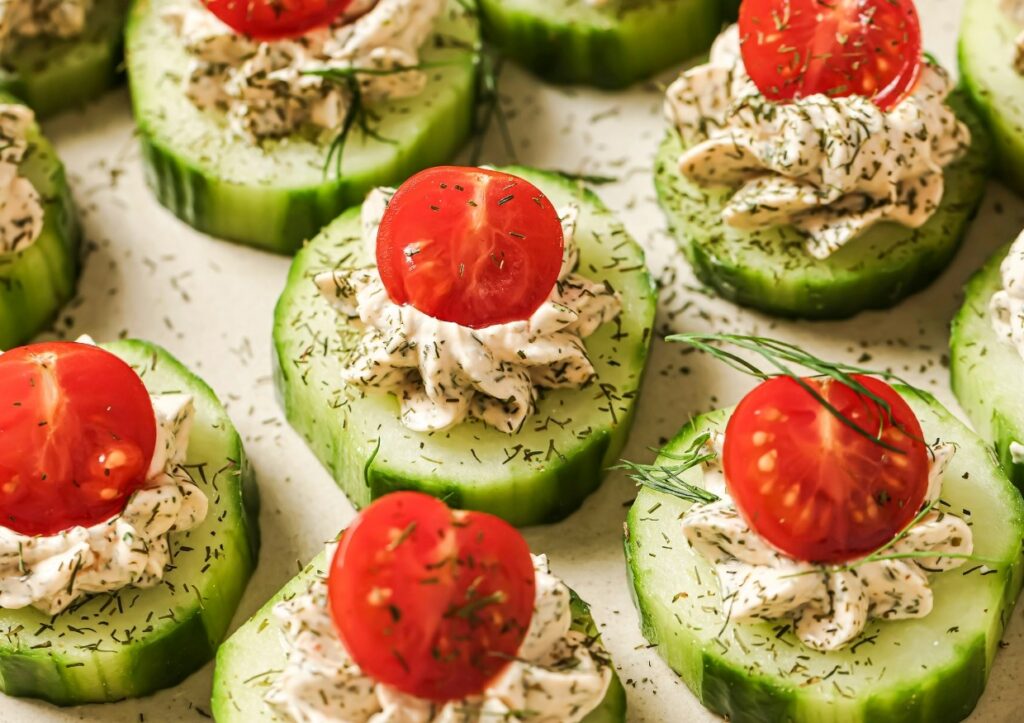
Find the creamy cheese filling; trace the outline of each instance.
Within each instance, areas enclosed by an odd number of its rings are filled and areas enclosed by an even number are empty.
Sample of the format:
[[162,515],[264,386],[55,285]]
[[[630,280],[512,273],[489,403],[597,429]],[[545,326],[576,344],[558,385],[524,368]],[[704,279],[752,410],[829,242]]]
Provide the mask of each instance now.
[[[838,568],[799,561],[780,553],[748,526],[727,493],[720,460],[723,434],[708,441],[715,458],[705,464],[705,486],[722,499],[706,505],[694,505],[683,517],[684,534],[695,551],[715,566],[727,619],[737,621],[793,619],[795,635],[810,648],[826,651],[840,649],[858,637],[871,619],[893,620],[924,617],[932,611],[933,597],[928,575],[954,569],[965,563],[963,558],[942,555],[970,555],[974,549],[971,529],[961,518],[936,510],[927,513],[878,556],[883,559],[863,558]],[[941,489],[942,475],[955,450],[951,444],[940,444],[932,449],[928,502],[937,502]],[[906,553],[935,553],[934,557],[893,559]]]
[[92,0],[1,0],[0,5],[0,52],[9,51],[18,38],[43,36],[47,37],[66,38],[74,37],[80,34],[84,28],[87,14],[92,8]]
[[[517,657],[480,696],[439,704],[404,694],[367,677],[351,659],[335,630],[329,609],[326,580],[318,576],[305,592],[275,606],[274,615],[280,625],[287,661],[266,695],[266,701],[289,720],[308,723],[470,723],[521,719],[535,723],[577,723],[602,702],[613,675],[607,653],[593,637],[572,629],[571,594],[565,584],[551,573],[546,556],[533,556],[537,585],[534,617]],[[327,560],[333,559],[334,545],[327,550]]]
[[44,223],[44,213],[41,197],[29,180],[19,175],[19,164],[24,160],[29,148],[27,134],[34,121],[34,113],[25,106],[14,104],[0,104],[0,255],[24,250],[36,241],[41,233]]
[[[578,209],[572,205],[561,211],[564,240],[563,262],[559,278],[547,301],[528,319],[475,329],[436,319],[408,305],[400,306],[391,301],[376,268],[324,272],[314,278],[319,290],[342,314],[361,320],[366,330],[342,373],[345,382],[394,392],[400,402],[402,423],[416,431],[433,431],[448,428],[471,416],[505,432],[516,433],[536,408],[539,388],[579,388],[594,377],[595,371],[582,340],[621,313],[621,300],[614,290],[574,272],[579,260],[575,234]],[[370,194],[361,211],[364,241],[374,252],[378,228],[391,194],[379,189]]]
[[1002,287],[993,294],[990,303],[990,310],[993,328],[1001,340],[1015,348],[1024,359],[1024,232],[1022,232],[1011,246],[1000,267]]
[[166,8],[164,16],[181,38],[191,58],[184,80],[189,98],[201,109],[224,112],[235,134],[252,140],[289,135],[307,126],[336,131],[341,127],[353,97],[345,86],[307,72],[329,69],[363,69],[375,71],[358,75],[361,98],[367,103],[414,96],[422,91],[428,78],[422,70],[400,70],[419,66],[419,50],[433,31],[435,21],[445,7],[446,0],[357,0],[333,26],[317,29],[294,39],[262,42],[238,34],[208,11],[199,0],[178,0]]
[[807,235],[806,249],[813,258],[825,259],[876,223],[889,220],[913,228],[921,227],[938,208],[944,193],[943,167],[963,156],[970,143],[970,131],[944,102],[954,86],[944,69],[926,61],[917,91],[890,111],[883,111],[864,97],[813,95],[791,103],[774,104],[763,97],[745,71],[741,57],[739,30],[734,26],[721,35],[712,48],[710,62],[684,72],[667,91],[666,112],[687,147],[678,164],[683,175],[703,186],[723,186],[737,189],[722,212],[725,224],[742,229],[759,229],[789,223]]
[[[1011,21],[1017,25],[1024,25],[1024,1],[1020,0],[1001,0],[1000,5],[1003,12],[1008,16]],[[1013,65],[1018,74],[1024,75],[1024,31],[1021,31],[1016,37],[1014,43],[1014,50]]]
[[57,534],[45,536],[27,536],[0,526],[0,608],[15,609],[31,606],[51,615],[60,613],[83,595],[116,591],[129,586],[144,588],[158,585],[171,558],[169,534],[194,528],[203,522],[207,514],[208,499],[183,470],[194,416],[192,396],[183,394],[160,394],[151,396],[157,423],[157,440],[145,487],[134,493],[121,513],[90,527],[77,526]]

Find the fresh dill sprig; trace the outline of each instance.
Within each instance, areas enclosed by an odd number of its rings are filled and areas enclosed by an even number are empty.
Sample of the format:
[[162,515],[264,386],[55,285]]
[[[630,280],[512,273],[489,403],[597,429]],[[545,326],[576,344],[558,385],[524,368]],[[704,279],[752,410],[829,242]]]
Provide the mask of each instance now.
[[684,452],[668,456],[675,464],[642,464],[624,460],[613,469],[625,470],[628,477],[641,486],[697,504],[708,504],[718,501],[720,497],[709,491],[691,484],[682,479],[681,475],[693,468],[715,458],[715,453],[707,449],[707,443],[710,438],[710,433],[703,433],[695,438]]
[[[845,415],[820,394],[792,365],[810,370],[813,376],[833,379],[851,388],[855,393],[876,403],[884,412],[889,421],[893,423],[891,405],[858,381],[853,375],[872,376],[899,383],[913,389],[912,385],[891,372],[873,370],[853,365],[825,361],[805,351],[794,344],[766,337],[715,333],[686,333],[667,336],[667,341],[684,343],[708,354],[741,372],[765,380],[782,376],[790,377],[843,424],[874,443],[894,453],[905,454],[905,450],[881,440],[881,429],[873,430],[864,428]],[[730,344],[744,351],[758,355],[765,359],[774,369],[767,372],[744,357],[715,345]]]

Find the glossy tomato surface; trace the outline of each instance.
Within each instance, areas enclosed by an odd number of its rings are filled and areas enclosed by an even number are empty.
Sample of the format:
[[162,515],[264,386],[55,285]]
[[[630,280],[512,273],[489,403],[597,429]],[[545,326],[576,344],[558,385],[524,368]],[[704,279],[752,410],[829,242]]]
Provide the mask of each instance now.
[[788,101],[820,93],[832,97],[859,95],[872,99],[881,109],[891,109],[915,90],[923,64],[921,26],[913,0],[743,0],[739,21],[744,65],[759,89],[769,100]]
[[888,543],[912,521],[924,504],[928,488],[929,454],[919,422],[909,406],[892,387],[873,377],[854,377],[875,399],[837,381],[806,379],[843,417],[900,452],[893,451],[847,426],[792,378],[782,376],[762,383],[739,403],[728,423],[723,458],[728,489],[749,526],[777,549],[796,560],[838,564],[869,554]]
[[156,441],[156,423],[150,396],[138,375],[122,360],[97,346],[59,341],[22,347],[0,355],[0,525],[27,535],[51,535],[77,525],[87,526],[99,523],[122,511],[130,495],[145,483]]
[[204,0],[207,9],[236,32],[258,40],[269,41],[297,37],[317,28],[330,25],[352,4],[352,0]]
[[387,495],[365,509],[343,536],[331,565],[328,583],[332,615],[339,634],[353,660],[370,676],[407,694],[434,701],[456,700],[481,692],[516,657],[532,619],[536,592],[535,573],[529,550],[522,536],[504,521],[484,513],[452,511],[436,499],[419,493],[403,492]]
[[560,217],[548,198],[533,184],[510,174],[478,168],[436,167],[419,173],[402,185],[391,200],[378,232],[376,256],[379,272],[392,301],[400,305],[409,304],[431,317],[475,328],[528,319],[551,294],[561,270],[564,239]]

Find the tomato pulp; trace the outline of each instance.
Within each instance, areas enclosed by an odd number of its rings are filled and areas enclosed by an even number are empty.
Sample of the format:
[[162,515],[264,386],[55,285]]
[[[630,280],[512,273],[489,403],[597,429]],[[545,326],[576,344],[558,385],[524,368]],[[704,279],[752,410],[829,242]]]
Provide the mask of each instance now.
[[296,37],[315,29],[331,24],[351,5],[352,0],[204,0],[207,9],[223,22],[238,33],[263,41],[270,41]]

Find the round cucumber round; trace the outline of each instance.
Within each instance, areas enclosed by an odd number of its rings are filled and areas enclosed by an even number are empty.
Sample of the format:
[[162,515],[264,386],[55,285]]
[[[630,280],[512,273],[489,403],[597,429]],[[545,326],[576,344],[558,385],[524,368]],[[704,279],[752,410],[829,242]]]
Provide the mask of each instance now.
[[995,448],[996,455],[1012,480],[1019,488],[1024,489],[1024,463],[1011,452],[1011,445],[1024,443],[1024,393],[1012,381],[994,384],[992,380],[1017,380],[1024,374],[1024,363],[1016,349],[1002,340],[993,329],[989,304],[994,293],[1002,287],[1000,265],[1009,250],[1009,244],[993,256],[968,284],[964,303],[952,324],[950,361],[952,386],[959,402],[978,433]]
[[397,184],[421,169],[448,162],[468,138],[474,120],[478,26],[473,14],[457,0],[451,0],[437,22],[435,34],[423,47],[421,61],[430,66],[426,88],[416,97],[375,105],[369,123],[376,138],[355,127],[347,141],[339,170],[333,159],[328,163],[332,139],[312,139],[299,134],[258,144],[233,136],[222,116],[197,109],[184,93],[181,73],[190,60],[180,40],[161,16],[161,9],[176,0],[138,0],[128,20],[126,53],[132,101],[139,130],[147,181],[160,203],[188,224],[210,235],[291,255],[344,209],[360,203],[372,187]]
[[274,327],[275,377],[287,417],[357,508],[393,490],[413,489],[437,496],[452,506],[490,512],[520,526],[560,520],[578,508],[600,484],[605,468],[617,461],[631,425],[651,339],[656,295],[641,249],[597,197],[581,185],[556,174],[516,167],[504,169],[537,185],[559,207],[575,202],[581,209],[576,233],[581,254],[580,271],[594,280],[605,280],[622,295],[623,313],[585,341],[598,378],[580,390],[548,390],[543,393],[536,414],[513,436],[473,420],[434,434],[412,432],[401,423],[398,402],[391,394],[369,393],[341,381],[341,358],[359,341],[360,325],[339,315],[319,293],[311,278],[318,272],[342,265],[368,265],[373,261],[362,241],[358,209],[350,209],[298,254],[276,309]]
[[590,6],[583,0],[479,0],[485,36],[508,56],[543,78],[552,82],[588,84],[611,89],[621,88],[706,51],[721,28],[723,20],[722,0],[611,0],[601,7]]
[[89,596],[55,617],[32,608],[0,611],[0,688],[6,695],[41,698],[59,705],[108,702],[147,694],[175,685],[209,661],[226,634],[246,584],[256,566],[258,549],[258,493],[239,435],[212,390],[163,349],[146,342],[131,340],[103,345],[134,367],[151,392],[189,393],[193,396],[196,414],[188,450],[187,469],[193,482],[205,492],[209,501],[208,517],[198,528],[171,535],[173,563],[158,586],[146,589],[126,588],[114,593]]
[[[942,499],[950,511],[965,518],[972,527],[976,555],[991,563],[966,562],[962,568],[932,577],[935,607],[925,618],[896,621],[871,621],[860,638],[841,651],[819,652],[803,646],[785,623],[726,624],[717,579],[711,566],[688,546],[678,521],[689,505],[678,498],[644,489],[629,512],[625,545],[628,568],[644,634],[705,706],[735,723],[821,723],[951,723],[962,720],[973,710],[984,689],[1005,626],[1022,586],[1021,538],[1024,533],[1024,501],[996,465],[985,445],[928,394],[899,388],[920,418],[927,439],[956,443],[958,449],[942,481]],[[666,455],[685,450],[696,435],[712,428],[723,429],[730,411],[721,411],[696,418],[663,450]],[[687,473],[686,480],[701,486],[703,474],[698,467]]]
[[122,55],[124,21],[128,5],[127,0],[96,0],[87,16],[85,28],[79,36],[67,39],[48,37],[22,38],[0,56],[0,90],[9,92],[24,100],[42,118],[66,109],[80,106],[95,99],[117,82]]
[[[285,653],[280,641],[280,633],[272,617],[272,610],[279,601],[292,597],[307,589],[314,577],[326,575],[325,555],[321,553],[226,641],[217,653],[212,696],[212,712],[218,723],[250,723],[280,721],[284,720],[263,700],[275,673],[281,670],[285,661]],[[582,723],[624,723],[627,705],[625,691],[617,675],[613,675],[612,682],[601,705],[584,718]],[[585,632],[600,640],[600,635],[590,613],[589,607],[573,593],[573,629]]]
[[1019,101],[1024,95],[1024,78],[1014,69],[1015,39],[1023,29],[1001,10],[1000,0],[967,0],[964,10],[959,43],[959,66],[963,84],[991,132],[996,150],[996,167],[1001,178],[1018,193],[1024,194],[1024,109]]
[[752,231],[728,227],[722,220],[722,210],[733,191],[723,188],[704,188],[680,175],[677,161],[683,149],[678,133],[670,131],[660,149],[655,166],[657,192],[671,229],[699,278],[727,300],[780,316],[814,319],[844,319],[865,310],[888,308],[930,284],[952,260],[983,197],[992,144],[987,132],[962,93],[954,93],[949,101],[959,117],[969,125],[974,140],[966,156],[945,169],[945,193],[940,206],[924,226],[915,230],[892,223],[878,224],[828,258],[820,261],[810,256],[804,248],[804,236],[790,225]]
[[[0,255],[0,350],[11,348],[25,343],[51,323],[61,309],[74,295],[80,270],[80,230],[63,167],[53,147],[42,135],[39,127],[34,124],[27,135],[29,149],[19,167],[19,173],[31,182],[43,201],[44,224],[40,235],[33,244],[20,251]],[[0,103],[19,102],[0,94]]]

